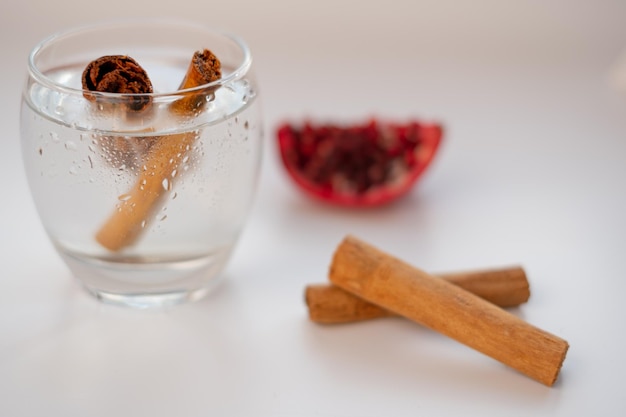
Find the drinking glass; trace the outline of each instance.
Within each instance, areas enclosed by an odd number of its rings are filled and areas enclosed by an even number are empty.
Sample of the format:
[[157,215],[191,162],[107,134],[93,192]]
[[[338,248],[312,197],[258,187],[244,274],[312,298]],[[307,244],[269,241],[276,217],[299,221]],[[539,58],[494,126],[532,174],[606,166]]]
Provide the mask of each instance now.
[[[163,306],[200,298],[217,284],[246,222],[254,196],[262,152],[262,124],[258,91],[249,48],[239,37],[194,23],[149,19],[97,23],[56,34],[39,43],[29,55],[27,79],[22,94],[20,130],[23,160],[32,196],[43,226],[52,243],[73,274],[88,291],[103,301],[137,307]],[[91,60],[108,55],[130,56],[146,71],[155,90],[149,94],[87,93],[82,88],[83,71]],[[213,52],[221,62],[222,75],[219,80],[195,88],[179,90],[194,53],[205,48]],[[195,107],[181,115],[171,111],[175,103],[191,96],[200,97]],[[129,112],[129,103],[149,103],[143,111]]]

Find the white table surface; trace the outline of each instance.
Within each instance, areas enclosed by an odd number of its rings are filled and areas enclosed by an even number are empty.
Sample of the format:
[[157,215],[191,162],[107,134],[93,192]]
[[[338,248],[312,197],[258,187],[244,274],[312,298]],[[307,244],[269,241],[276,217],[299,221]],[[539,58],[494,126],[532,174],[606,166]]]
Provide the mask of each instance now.
[[[303,4],[286,0],[214,2],[184,0],[169,2],[4,0],[0,6],[1,91],[0,118],[5,133],[0,170],[0,416],[288,416],[292,417],[457,416],[622,416],[626,414],[624,297],[626,286],[626,91],[620,91],[615,76],[617,63],[626,51],[626,3],[613,1],[402,1],[372,2],[320,0]],[[221,286],[205,300],[162,311],[138,311],[100,304],[80,289],[53,250],[40,226],[23,174],[19,144],[19,99],[28,51],[44,36],[86,20],[138,15],[171,16],[217,24],[246,38],[253,49],[265,107],[266,151],[258,195],[249,223]],[[550,389],[464,346],[401,318],[326,328],[309,322],[302,297],[306,284],[324,281],[334,247],[350,232],[426,270],[438,272],[521,264],[528,272],[532,294],[528,303],[512,311],[526,320],[568,340],[571,347],[557,383]],[[274,131],[280,121],[309,118],[359,122],[370,116],[399,119],[413,116],[441,121],[447,127],[443,147],[426,176],[407,198],[385,209],[366,211],[340,210],[310,201],[294,188],[277,160]]]

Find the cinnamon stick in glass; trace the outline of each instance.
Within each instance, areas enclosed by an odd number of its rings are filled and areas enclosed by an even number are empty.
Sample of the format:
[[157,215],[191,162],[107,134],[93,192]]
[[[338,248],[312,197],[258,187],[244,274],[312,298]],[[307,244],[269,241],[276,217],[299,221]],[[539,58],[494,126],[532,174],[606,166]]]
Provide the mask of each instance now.
[[552,386],[556,381],[569,346],[565,340],[532,325],[487,301],[455,285],[426,273],[352,236],[347,236],[338,247],[332,259],[329,276],[332,283],[361,298],[448,336],[548,386]]
[[[107,55],[92,61],[88,64],[82,74],[83,96],[90,101],[98,103],[97,111],[115,119],[125,120],[144,117],[151,108],[153,88],[151,81],[146,71],[131,57],[124,55]],[[154,141],[156,137],[139,137],[100,135],[96,143],[104,151],[106,162],[117,168],[121,165],[136,168],[136,156],[144,154]],[[116,93],[125,95],[122,99],[96,94],[99,93]],[[150,133],[151,129],[143,128],[140,133]]]
[[[131,57],[124,55],[107,55],[92,61],[88,64],[82,74],[81,82],[84,91],[83,96],[90,101],[106,103],[111,107],[121,108],[122,112],[141,112],[147,109],[151,103],[150,95],[153,91],[153,86],[145,70]],[[93,92],[128,94],[127,99],[123,102],[112,102],[99,96]]]
[[[523,267],[513,267],[438,275],[439,277],[472,293],[500,307],[514,307],[526,302],[530,296],[529,284]],[[398,315],[394,313],[360,298],[332,284],[315,284],[305,287],[305,299],[309,313],[309,318],[316,323],[327,324],[346,323]]]
[[[132,188],[126,193],[124,198],[96,234],[96,240],[103,246],[112,251],[118,251],[134,243],[146,228],[154,214],[160,208],[162,199],[172,187],[176,171],[195,141],[196,132],[181,133],[160,137],[152,143],[143,161],[144,167]],[[194,54],[179,90],[189,89],[211,83],[221,78],[221,64],[212,52],[206,49]],[[182,117],[190,116],[199,111],[206,101],[206,97],[214,91],[214,87],[186,94],[171,104],[169,110],[171,114]]]

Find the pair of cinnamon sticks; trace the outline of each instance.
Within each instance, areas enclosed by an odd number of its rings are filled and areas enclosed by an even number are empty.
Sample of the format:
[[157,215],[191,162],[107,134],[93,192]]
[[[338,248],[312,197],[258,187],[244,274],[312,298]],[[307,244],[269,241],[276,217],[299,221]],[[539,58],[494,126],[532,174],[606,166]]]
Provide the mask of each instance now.
[[489,356],[548,386],[552,386],[556,381],[569,346],[566,341],[526,322],[501,308],[515,306],[526,302],[531,294],[524,270],[519,267],[444,275],[437,277],[420,270],[352,236],[347,236],[338,247],[332,260],[329,277],[332,284],[311,285],[306,288],[305,297],[311,320],[320,323],[344,323],[389,316],[403,316],[452,338]]
[[[144,230],[149,219],[158,210],[167,191],[172,189],[173,174],[185,158],[196,138],[196,132],[185,132],[155,139],[143,138],[143,142],[149,143],[149,150],[142,152],[141,156],[144,168],[129,191],[125,194],[126,198],[118,204],[116,208],[96,233],[95,238],[103,247],[113,252],[120,251],[136,242]],[[123,103],[113,102],[112,107],[121,107],[122,114],[144,112],[151,105],[152,84],[147,73],[133,58],[123,55],[107,55],[92,61],[86,67],[82,75],[82,84],[85,98],[98,103],[106,102],[106,96],[100,96],[93,93],[119,93],[127,95],[128,102]],[[189,63],[187,71],[179,87],[180,95],[169,107],[169,112],[176,117],[188,117],[199,111],[206,102],[206,96],[213,93],[218,86],[208,86],[221,78],[221,62],[209,49],[195,52]],[[122,139],[113,143],[124,146],[128,140]],[[193,89],[204,85],[208,87],[197,91]]]

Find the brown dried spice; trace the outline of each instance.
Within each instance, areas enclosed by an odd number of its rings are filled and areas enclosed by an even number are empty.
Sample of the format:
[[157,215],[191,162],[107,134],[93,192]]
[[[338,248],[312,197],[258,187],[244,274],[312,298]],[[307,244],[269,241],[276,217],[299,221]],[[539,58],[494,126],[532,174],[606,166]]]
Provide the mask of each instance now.
[[[197,87],[214,82],[220,79],[222,75],[221,70],[221,62],[209,49],[195,52],[191,60],[185,77],[179,86],[179,90],[183,90]],[[178,114],[193,114],[194,110],[199,109],[206,100],[206,96],[214,91],[218,87],[212,87],[200,92],[194,92],[185,96],[173,103],[172,111]]]
[[[122,55],[111,55],[107,56],[103,56],[89,63],[82,74],[82,86],[84,90],[98,92],[102,92],[126,94],[149,94],[153,92],[152,84],[146,72],[135,60],[128,56]],[[143,110],[150,104],[151,100],[149,96],[132,97],[126,105],[129,110],[137,112]],[[94,102],[98,99],[96,95],[85,92],[84,97]]]

